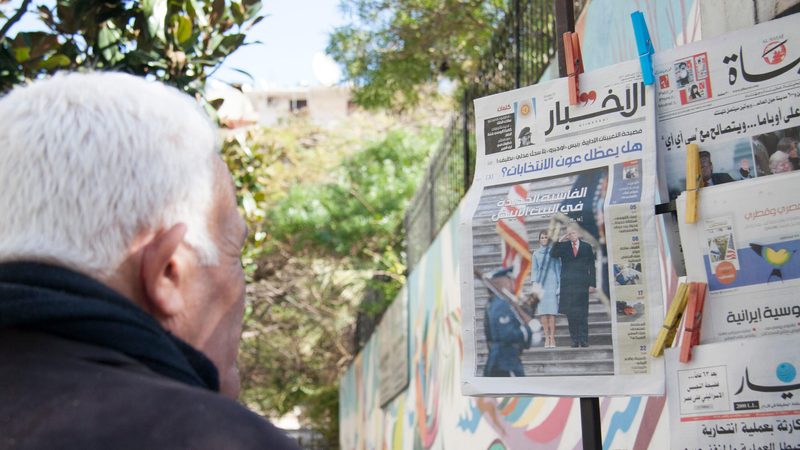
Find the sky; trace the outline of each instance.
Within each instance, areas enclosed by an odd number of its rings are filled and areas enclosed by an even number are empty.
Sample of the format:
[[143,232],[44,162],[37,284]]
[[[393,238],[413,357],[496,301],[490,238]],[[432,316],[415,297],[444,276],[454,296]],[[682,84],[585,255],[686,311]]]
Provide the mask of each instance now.
[[[228,82],[254,84],[264,87],[293,87],[307,85],[333,84],[339,80],[338,66],[329,58],[323,57],[328,41],[328,36],[334,28],[345,24],[345,19],[339,8],[339,0],[263,0],[260,14],[266,17],[248,32],[247,42],[262,42],[242,47],[228,57],[212,78]],[[34,6],[15,28],[32,30],[40,27]],[[18,7],[23,1],[13,0],[4,6],[4,10]],[[252,75],[255,82],[232,69],[241,69]],[[31,5],[52,4],[52,0],[34,0]],[[312,64],[316,54],[316,75]]]
[[[259,86],[288,87],[327,84],[338,81],[337,70],[329,58],[321,58],[328,43],[328,36],[336,26],[344,25],[345,20],[339,8],[339,0],[263,0],[261,14],[266,17],[248,32],[247,42],[261,41],[261,44],[248,45],[240,48],[226,59],[222,67],[212,77],[227,82],[251,82],[248,78],[231,69],[241,69],[251,74]],[[317,60],[317,75],[312,65],[315,55]]]

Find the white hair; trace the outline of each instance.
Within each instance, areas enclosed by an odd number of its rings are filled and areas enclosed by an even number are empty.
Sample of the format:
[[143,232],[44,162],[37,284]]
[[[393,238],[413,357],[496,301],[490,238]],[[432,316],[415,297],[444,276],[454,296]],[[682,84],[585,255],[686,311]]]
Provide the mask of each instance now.
[[770,156],[769,161],[770,170],[773,172],[777,169],[779,164],[789,161],[789,155],[785,151],[777,150]]
[[216,128],[193,99],[173,88],[123,73],[69,73],[15,88],[0,100],[0,176],[0,262],[19,260],[39,260],[55,262],[83,272],[105,276],[111,275],[123,261],[138,234],[182,223],[188,225],[185,241],[196,250],[202,264],[216,264],[217,248],[209,234],[208,223],[215,181],[214,162],[218,141]]

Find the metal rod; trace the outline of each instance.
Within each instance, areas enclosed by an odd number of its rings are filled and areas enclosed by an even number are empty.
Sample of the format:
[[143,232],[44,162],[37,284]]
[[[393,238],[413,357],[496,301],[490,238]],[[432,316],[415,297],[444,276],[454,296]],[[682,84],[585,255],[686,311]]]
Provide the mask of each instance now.
[[521,24],[520,0],[514,0],[514,7],[515,11],[514,18],[514,40],[515,44],[514,51],[515,80],[514,87],[518,89],[521,85],[521,32]]
[[561,37],[564,33],[574,31],[575,22],[574,15],[574,7],[573,0],[555,0],[556,35],[555,41],[558,50],[559,72],[559,77],[565,77],[567,73],[563,40]]
[[600,423],[599,399],[596,397],[588,397],[586,398],[580,398],[581,416],[582,434],[583,450],[602,450],[602,441]]
[[[600,422],[599,399],[595,397],[580,398],[582,435],[583,446],[584,450],[602,450],[602,440]],[[555,0],[555,8],[556,30],[555,43],[558,49],[559,77],[567,76],[567,72],[563,39],[560,37],[567,32],[573,32],[575,28],[574,8],[574,4],[573,0]]]

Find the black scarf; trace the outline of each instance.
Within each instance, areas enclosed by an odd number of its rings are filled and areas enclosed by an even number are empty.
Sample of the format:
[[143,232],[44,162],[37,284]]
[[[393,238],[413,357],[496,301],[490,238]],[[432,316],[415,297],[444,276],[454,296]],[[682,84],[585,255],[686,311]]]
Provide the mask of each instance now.
[[137,360],[155,372],[175,380],[191,385],[215,391],[219,390],[218,372],[212,362],[204,355],[168,332],[153,318],[133,303],[108,287],[88,277],[64,268],[38,263],[22,262],[0,264],[0,329],[9,328],[42,332],[85,343],[96,345],[118,351]]

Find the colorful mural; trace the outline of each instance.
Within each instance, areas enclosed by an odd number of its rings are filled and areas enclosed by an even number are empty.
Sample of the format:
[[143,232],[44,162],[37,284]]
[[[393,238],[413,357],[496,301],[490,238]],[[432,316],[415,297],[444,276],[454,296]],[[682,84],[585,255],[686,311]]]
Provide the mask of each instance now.
[[[380,343],[375,333],[340,382],[341,449],[370,450],[423,450],[456,448],[490,450],[549,449],[581,449],[580,405],[576,399],[547,397],[465,397],[460,394],[460,367],[462,352],[459,294],[456,221],[451,219],[409,278],[410,356],[411,370],[409,387],[382,409],[378,403],[377,364]],[[668,425],[662,417],[664,398],[633,398],[602,398],[600,404],[605,449],[660,447],[652,442],[666,442]]]
[[[374,335],[340,381],[340,444],[344,450],[437,450],[449,449],[506,450],[541,449],[576,450],[582,448],[579,400],[570,398],[534,397],[489,398],[461,396],[459,383],[463,348],[460,335],[461,321],[457,229],[458,210],[408,278],[410,382],[408,388],[383,408],[379,406],[377,368],[380,343]],[[644,10],[658,51],[699,39],[699,21],[694,0],[644,1],[594,0],[587,7],[579,24],[587,70],[634,57],[634,45],[629,17],[631,10]],[[600,398],[603,449],[668,449],[668,425],[664,397]],[[675,275],[667,274],[666,279],[671,283]]]

